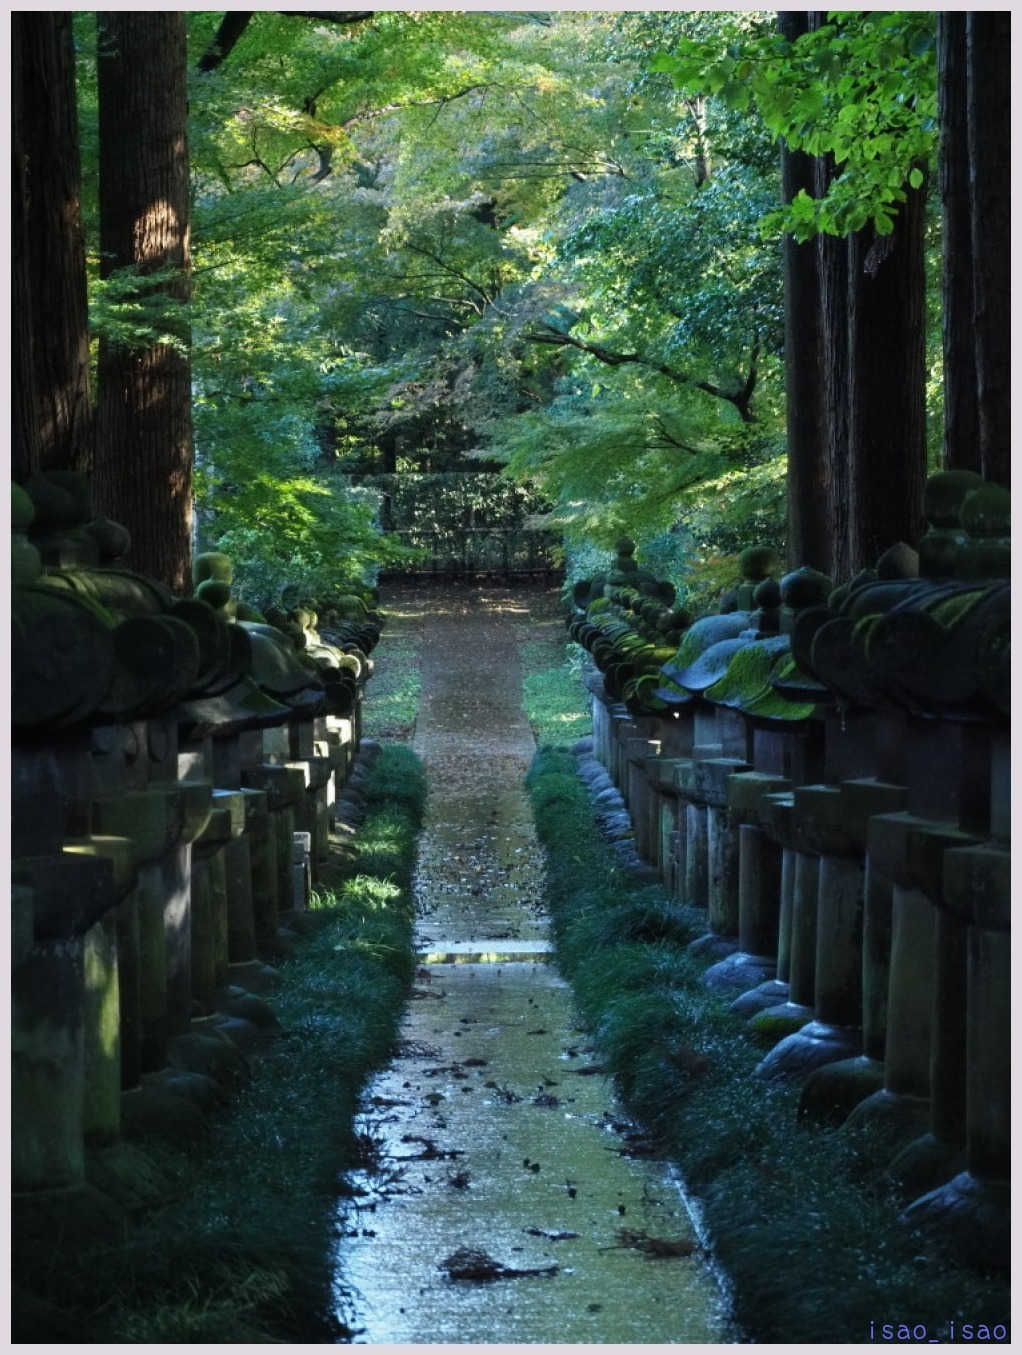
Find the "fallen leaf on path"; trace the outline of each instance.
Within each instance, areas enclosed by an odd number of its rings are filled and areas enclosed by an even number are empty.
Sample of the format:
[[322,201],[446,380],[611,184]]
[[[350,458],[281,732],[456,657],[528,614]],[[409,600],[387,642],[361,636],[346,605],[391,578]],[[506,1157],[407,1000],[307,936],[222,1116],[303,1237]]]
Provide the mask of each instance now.
[[552,1276],[558,1272],[557,1264],[541,1267],[512,1267],[506,1266],[479,1249],[463,1246],[439,1264],[439,1268],[446,1271],[451,1280],[483,1283],[503,1279],[537,1276]]
[[690,1239],[669,1239],[653,1237],[646,1233],[626,1228],[617,1229],[617,1242],[610,1247],[601,1248],[602,1251],[617,1249],[630,1249],[640,1251],[650,1259],[664,1259],[690,1256],[699,1249],[698,1244]]

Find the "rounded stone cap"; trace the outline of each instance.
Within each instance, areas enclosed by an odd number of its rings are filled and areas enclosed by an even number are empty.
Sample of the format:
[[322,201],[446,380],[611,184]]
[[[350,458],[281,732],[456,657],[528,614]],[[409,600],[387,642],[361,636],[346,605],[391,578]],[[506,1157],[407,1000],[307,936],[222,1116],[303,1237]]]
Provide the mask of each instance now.
[[975,472],[967,470],[950,470],[935,474],[927,480],[924,490],[924,513],[928,522],[935,526],[953,527],[959,525],[959,514],[964,500],[968,493],[984,484],[982,476]]
[[74,500],[65,488],[44,475],[36,475],[26,482],[24,491],[32,502],[34,513],[32,525],[39,529],[50,529],[74,525],[82,520]]
[[760,582],[756,587],[753,593],[753,601],[758,608],[771,609],[778,607],[781,602],[781,592],[780,585],[774,577],[768,577]]
[[12,482],[12,492],[11,525],[13,530],[25,530],[33,521],[35,517],[35,507],[31,498],[24,488],[19,484]]
[[960,513],[960,522],[963,528],[973,536],[1007,536],[1010,532],[1011,496],[1009,491],[1000,485],[990,482],[969,491],[962,502]]
[[919,553],[906,543],[898,542],[883,553],[877,561],[876,572],[878,579],[886,581],[919,577]]
[[129,531],[123,525],[104,517],[96,519],[86,524],[84,529],[97,545],[100,563],[105,564],[118,560],[127,555],[131,545],[131,537]]
[[782,578],[779,585],[781,601],[788,607],[797,610],[807,607],[825,604],[832,588],[832,581],[828,576],[808,566],[804,566],[789,573]]
[[212,577],[204,580],[196,589],[196,597],[215,609],[220,609],[226,606],[231,598],[231,588],[229,584],[218,578]]
[[778,553],[773,547],[753,546],[747,548],[740,553],[738,563],[742,578],[752,582],[779,574],[782,567],[782,562]]
[[193,584],[198,585],[207,580],[214,579],[218,580],[229,585],[233,582],[233,563],[229,556],[221,552],[211,551],[200,553],[194,557],[192,569]]

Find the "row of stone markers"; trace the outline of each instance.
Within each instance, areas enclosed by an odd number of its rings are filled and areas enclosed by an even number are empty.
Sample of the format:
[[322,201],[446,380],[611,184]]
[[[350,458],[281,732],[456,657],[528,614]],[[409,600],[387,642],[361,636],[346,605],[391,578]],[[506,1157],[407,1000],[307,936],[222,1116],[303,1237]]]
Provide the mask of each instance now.
[[184,1141],[204,1134],[208,1109],[223,1099],[222,1080],[238,1074],[238,1053],[273,1016],[260,994],[276,981],[272,966],[296,939],[320,864],[357,821],[361,701],[382,619],[351,591],[340,594],[321,626],[308,608],[264,618],[232,597],[230,560],[216,553],[196,557],[194,598],[182,598],[119,563],[130,544],[123,527],[93,519],[88,482],[76,475],[52,473],[13,488],[13,1186],[24,1218],[59,1216],[76,1200],[86,1219],[104,1215],[99,1182],[118,1206],[137,1202],[138,1184],[115,1169],[121,1140],[163,1128]]
[[752,1038],[768,1048],[757,1075],[800,1081],[800,1115],[827,1123],[866,1126],[883,1149],[887,1181],[906,1203],[905,1219],[959,1236],[978,1263],[1004,1268],[1008,1255],[1010,927],[1009,918],[1009,494],[967,472],[947,472],[929,480],[924,503],[929,527],[917,553],[901,545],[840,588],[808,568],[784,576],[772,550],[750,549],[739,559],[744,578],[716,615],[691,623],[674,607],[673,589],[643,574],[623,539],[613,571],[577,586],[567,629],[595,660],[586,680],[594,699],[594,750],[628,804],[639,854],[682,901],[705,910],[706,933],[692,948],[712,959],[704,982],[729,998]]

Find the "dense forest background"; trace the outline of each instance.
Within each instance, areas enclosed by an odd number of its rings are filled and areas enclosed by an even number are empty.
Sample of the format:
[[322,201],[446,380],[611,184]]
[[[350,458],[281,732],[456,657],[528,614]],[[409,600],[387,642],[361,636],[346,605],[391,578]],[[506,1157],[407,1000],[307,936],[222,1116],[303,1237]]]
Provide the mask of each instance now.
[[[285,585],[315,594],[344,570],[362,574],[401,556],[397,538],[380,533],[394,507],[394,478],[457,473],[465,523],[534,522],[566,535],[572,569],[583,571],[623,532],[703,606],[732,578],[737,549],[755,539],[840,575],[919,526],[924,473],[973,455],[949,446],[944,392],[949,284],[940,246],[954,184],[935,194],[942,102],[954,94],[950,57],[967,66],[966,17],[919,12],[810,13],[665,11],[333,12],[110,14],[52,15],[51,47],[72,42],[81,189],[76,226],[84,247],[92,418],[78,416],[75,449],[26,453],[29,469],[55,462],[94,471],[106,512],[151,523],[125,495],[127,480],[178,502],[178,539],[195,503],[194,544],[233,555],[240,589],[263,606]],[[174,429],[173,472],[131,456],[142,437],[114,404],[156,353],[167,385],[151,404]],[[41,100],[15,26],[16,164],[42,164]],[[156,208],[130,204],[163,142],[167,185]],[[140,245],[138,221],[156,219],[180,187],[171,230]],[[443,526],[426,477],[416,510],[421,525]]]

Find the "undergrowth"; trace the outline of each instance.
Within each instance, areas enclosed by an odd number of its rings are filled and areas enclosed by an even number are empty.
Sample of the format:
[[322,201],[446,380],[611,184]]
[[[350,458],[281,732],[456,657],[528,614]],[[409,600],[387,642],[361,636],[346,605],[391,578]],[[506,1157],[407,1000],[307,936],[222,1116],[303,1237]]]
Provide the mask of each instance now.
[[252,1079],[215,1128],[212,1146],[199,1153],[146,1149],[177,1186],[174,1200],[136,1224],[127,1247],[93,1247],[89,1255],[62,1257],[47,1275],[19,1276],[24,1289],[58,1308],[86,1343],[338,1343],[349,1335],[336,1317],[332,1291],[342,1173],[358,1158],[353,1125],[361,1088],[372,1071],[391,1057],[401,1012],[414,970],[411,882],[425,793],[421,764],[408,748],[390,745],[378,755],[367,792],[367,818],[359,833],[355,857],[314,900],[317,925],[294,958],[281,965],[282,982],[271,1001],[284,1033],[252,1061]]
[[[373,655],[374,672],[368,688],[364,714],[363,733],[368,738],[390,741],[408,741],[412,738],[419,707],[421,688],[420,648],[417,634],[405,629],[387,629]],[[404,619],[391,613],[391,627]]]
[[523,703],[538,742],[548,742],[569,745],[592,731],[588,695],[579,681],[581,647],[568,644],[569,657],[565,658],[564,644],[551,645],[549,641],[532,641],[522,645],[523,679]]
[[925,1324],[931,1337],[947,1340],[948,1322],[1009,1323],[1007,1283],[969,1270],[953,1252],[896,1222],[900,1206],[867,1170],[876,1157],[868,1136],[798,1124],[795,1088],[755,1080],[752,1073],[763,1052],[744,1040],[740,1020],[700,982],[705,963],[685,953],[686,943],[705,931],[705,922],[656,885],[632,885],[596,828],[591,803],[568,749],[546,746],[536,754],[528,779],[537,828],[546,851],[548,896],[558,965],[572,986],[577,1007],[630,1111],[643,1123],[700,1199],[714,1254],[733,1281],[736,1319],[748,1338],[757,1343],[856,1343],[870,1340],[871,1322]]

